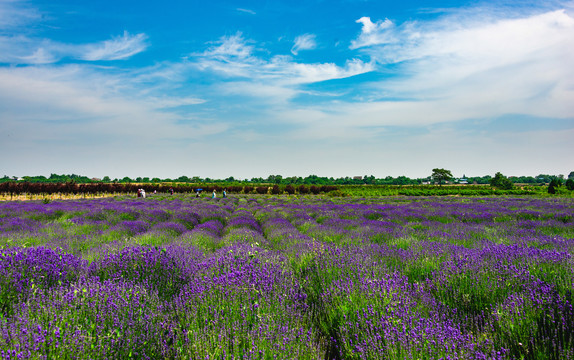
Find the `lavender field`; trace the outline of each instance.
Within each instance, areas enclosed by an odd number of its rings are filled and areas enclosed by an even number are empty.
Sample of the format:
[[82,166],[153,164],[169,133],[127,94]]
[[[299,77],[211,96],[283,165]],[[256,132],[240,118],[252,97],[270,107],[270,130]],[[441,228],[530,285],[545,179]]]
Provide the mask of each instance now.
[[0,355],[5,359],[164,359],[574,359],[574,200],[561,198],[435,198],[347,198],[244,196],[216,199],[164,195],[146,199],[120,198],[50,202],[0,202]]

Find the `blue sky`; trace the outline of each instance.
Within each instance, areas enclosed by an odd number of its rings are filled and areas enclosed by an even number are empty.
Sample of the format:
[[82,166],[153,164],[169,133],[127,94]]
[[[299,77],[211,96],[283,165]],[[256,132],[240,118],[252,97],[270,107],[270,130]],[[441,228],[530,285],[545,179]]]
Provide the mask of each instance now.
[[251,178],[273,174],[305,176],[312,174],[337,177],[361,175],[426,177],[437,167],[450,169],[455,176],[480,176],[500,171],[507,175],[567,174],[574,169],[574,1],[413,1],[391,2],[361,0],[318,1],[66,1],[0,0],[0,175],[18,176],[57,173],[73,173],[97,177],[177,177],[182,175],[218,178]]

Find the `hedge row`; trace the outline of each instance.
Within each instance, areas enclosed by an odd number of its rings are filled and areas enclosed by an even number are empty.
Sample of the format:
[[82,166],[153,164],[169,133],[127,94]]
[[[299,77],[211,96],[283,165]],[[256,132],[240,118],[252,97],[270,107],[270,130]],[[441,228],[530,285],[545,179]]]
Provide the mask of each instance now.
[[184,185],[146,184],[102,183],[85,184],[67,183],[39,183],[17,182],[7,182],[5,183],[0,183],[0,193],[8,194],[11,196],[17,196],[23,194],[39,195],[62,194],[72,194],[76,195],[81,194],[91,195],[106,194],[129,193],[137,193],[138,189],[143,189],[148,193],[153,193],[154,191],[166,193],[173,189],[174,192],[181,193],[195,193],[199,188],[204,192],[221,192],[225,190],[229,193],[236,193],[281,194],[285,193],[292,194],[298,193],[303,194],[316,194],[334,191],[339,189],[335,186],[326,185],[322,186],[311,186],[301,185],[297,186],[289,185],[283,186],[277,185],[271,186],[229,186],[225,187],[217,185],[212,185],[208,184],[197,186]]

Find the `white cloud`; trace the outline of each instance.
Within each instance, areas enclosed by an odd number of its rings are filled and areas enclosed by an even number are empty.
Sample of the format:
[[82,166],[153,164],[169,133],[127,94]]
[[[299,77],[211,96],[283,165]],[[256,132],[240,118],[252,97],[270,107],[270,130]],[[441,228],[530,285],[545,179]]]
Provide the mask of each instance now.
[[247,13],[247,14],[256,15],[256,12],[252,10],[243,8],[237,8],[236,10],[240,12]]
[[29,6],[26,1],[14,0],[0,0],[0,30],[4,30],[0,34],[0,63],[17,64],[46,64],[55,63],[66,57],[90,61],[113,60],[126,59],[145,50],[148,45],[146,41],[148,37],[144,34],[130,35],[127,31],[121,36],[97,43],[89,44],[69,44],[53,41],[38,36],[34,24],[41,22],[43,18],[41,13],[36,9]]
[[310,50],[315,49],[317,45],[316,42],[316,36],[313,34],[305,34],[297,37],[294,42],[294,46],[292,47],[291,52],[294,55],[298,55],[298,52],[302,50]]
[[392,43],[397,41],[392,32],[394,27],[394,23],[388,19],[374,23],[373,23],[369,17],[362,17],[355,22],[362,24],[362,30],[358,39],[352,41],[350,48],[353,49],[374,45]]
[[49,64],[58,61],[58,57],[51,53],[47,50],[42,47],[35,49],[33,54],[26,56],[22,56],[18,58],[19,62],[27,64]]
[[[265,99],[267,108],[280,104],[284,105],[300,94],[315,95],[319,93],[303,89],[302,85],[330,80],[350,77],[374,70],[374,63],[366,63],[358,59],[349,60],[342,66],[332,63],[306,63],[296,62],[290,55],[276,55],[269,58],[264,57],[269,53],[264,49],[259,49],[255,46],[253,41],[246,40],[240,32],[234,35],[223,37],[203,53],[193,54],[187,59],[186,66],[217,77],[222,77],[225,81],[216,80],[211,87],[215,94],[220,94],[250,97],[257,101]],[[171,69],[178,68],[178,73],[184,73],[186,69],[176,64]],[[177,76],[168,71],[171,77]]]
[[206,102],[206,100],[198,98],[190,97],[183,98],[173,97],[162,97],[150,97],[146,100],[153,105],[157,109],[167,108],[171,108],[183,106],[195,105],[202,104]]
[[21,35],[11,36],[0,36],[0,62],[12,64],[47,64],[56,63],[65,58],[70,58],[88,61],[96,61],[117,60],[126,59],[145,50],[148,45],[146,42],[147,36],[144,34],[139,34],[132,36],[125,31],[123,36],[104,41],[99,43],[89,44],[81,44],[75,45],[56,42],[46,39],[33,38]]
[[[218,74],[230,77],[246,78],[251,79],[253,83],[260,83],[264,81],[269,86],[291,86],[349,77],[374,70],[374,64],[364,62],[358,59],[353,59],[346,62],[344,68],[333,63],[315,63],[311,64],[295,62],[292,57],[284,55],[276,55],[267,60],[255,54],[255,46],[249,45],[240,32],[233,36],[221,38],[217,46],[212,47],[203,53],[195,56],[191,64],[203,71],[209,70]],[[245,85],[245,80],[239,80]]]
[[16,0],[0,0],[0,29],[8,29],[21,28],[32,22],[36,21],[41,18],[41,15],[37,9],[26,6],[25,2]]
[[329,80],[346,78],[369,72],[374,70],[374,65],[370,63],[366,63],[358,59],[353,59],[346,62],[344,68],[332,63],[328,63],[312,64],[289,62],[277,68],[277,72],[283,72],[284,76],[282,82],[289,84],[302,84],[319,82]]
[[113,60],[119,60],[126,59],[145,50],[148,46],[146,42],[147,36],[142,33],[132,36],[126,30],[123,35],[123,36],[104,41],[101,43],[85,45],[85,48],[80,56],[81,59],[90,61]]
[[394,68],[397,76],[388,78],[373,87],[373,91],[385,95],[378,98],[394,100],[372,102],[364,104],[347,103],[339,106],[339,121],[371,126],[384,125],[401,125],[414,126],[473,118],[497,117],[506,114],[524,114],[533,116],[567,118],[574,116],[574,102],[567,100],[574,98],[574,34],[574,18],[563,10],[559,10],[516,18],[493,18],[489,12],[487,17],[478,16],[464,23],[459,23],[457,13],[434,21],[405,23],[398,26],[388,26],[383,22],[372,23],[369,18],[362,18],[363,30],[351,47],[358,47],[383,67],[389,64],[397,64]]
[[230,61],[234,59],[242,60],[249,59],[251,56],[254,48],[250,45],[248,45],[241,32],[238,32],[234,35],[221,37],[217,43],[216,41],[217,46],[212,46],[201,55],[224,61]]
[[145,96],[135,86],[132,74],[118,75],[103,75],[96,69],[90,69],[85,66],[69,65],[57,67],[44,67],[0,68],[0,99],[3,105],[2,112],[2,126],[17,138],[30,142],[41,141],[45,139],[83,139],[106,138],[114,139],[121,137],[128,141],[143,143],[151,140],[195,138],[202,135],[208,135],[228,128],[225,122],[214,124],[207,123],[188,114],[184,116],[166,110],[170,107],[201,104],[204,100],[196,98],[161,97]]

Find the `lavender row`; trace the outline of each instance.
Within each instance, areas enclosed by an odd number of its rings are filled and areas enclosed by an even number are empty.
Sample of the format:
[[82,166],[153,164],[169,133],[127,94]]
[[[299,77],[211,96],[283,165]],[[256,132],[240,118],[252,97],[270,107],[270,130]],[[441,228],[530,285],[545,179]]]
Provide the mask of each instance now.
[[569,200],[541,199],[423,199],[408,202],[401,198],[379,200],[353,199],[342,202],[312,198],[239,197],[215,200],[183,198],[170,201],[138,200],[105,200],[52,203],[0,203],[1,250],[0,259],[1,353],[4,358],[82,357],[99,358],[137,357],[142,358],[321,358],[456,359],[571,358],[574,354],[572,295],[574,284],[572,231],[574,206]]

